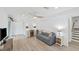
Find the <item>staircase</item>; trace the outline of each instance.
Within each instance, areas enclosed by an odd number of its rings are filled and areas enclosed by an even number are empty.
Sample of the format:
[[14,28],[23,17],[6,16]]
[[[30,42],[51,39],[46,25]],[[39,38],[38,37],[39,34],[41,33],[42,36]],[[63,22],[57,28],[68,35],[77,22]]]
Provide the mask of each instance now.
[[72,37],[73,41],[75,41],[79,42],[79,28],[74,28],[72,31]]

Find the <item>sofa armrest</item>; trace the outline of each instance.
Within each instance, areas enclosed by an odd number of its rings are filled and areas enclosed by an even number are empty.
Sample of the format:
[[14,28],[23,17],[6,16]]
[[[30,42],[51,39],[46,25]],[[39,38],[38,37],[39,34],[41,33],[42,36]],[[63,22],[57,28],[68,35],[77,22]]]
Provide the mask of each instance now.
[[54,40],[56,40],[56,34],[52,32],[51,36],[49,37],[51,41]]

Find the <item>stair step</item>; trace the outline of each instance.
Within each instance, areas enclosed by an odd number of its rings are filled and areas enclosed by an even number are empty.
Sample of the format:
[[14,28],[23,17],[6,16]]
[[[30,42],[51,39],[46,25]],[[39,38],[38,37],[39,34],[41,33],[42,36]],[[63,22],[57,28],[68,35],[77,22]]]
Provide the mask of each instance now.
[[72,33],[72,35],[79,35],[79,33]]
[[72,33],[73,34],[79,34],[79,33],[74,33],[76,32]]
[[73,28],[73,30],[79,30],[79,28]]
[[79,31],[73,31],[75,32],[71,32],[74,33],[79,33]]
[[79,36],[72,36],[72,38],[79,38]]
[[79,37],[79,35],[72,35],[72,37]]
[[72,35],[72,36],[76,36],[79,37],[79,35],[73,34]]
[[72,33],[72,35],[79,35],[79,33]]
[[78,40],[79,42],[79,38],[73,38],[71,39]]
[[72,31],[72,33],[79,33],[79,31]]
[[73,39],[74,41],[78,41],[79,43],[79,40],[77,39]]
[[73,36],[71,37],[79,38],[79,36]]

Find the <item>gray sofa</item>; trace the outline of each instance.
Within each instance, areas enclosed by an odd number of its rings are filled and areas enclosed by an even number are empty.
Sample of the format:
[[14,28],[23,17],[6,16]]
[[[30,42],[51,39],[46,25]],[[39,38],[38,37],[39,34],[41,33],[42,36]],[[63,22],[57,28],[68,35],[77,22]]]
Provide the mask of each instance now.
[[37,32],[36,38],[42,41],[50,46],[56,43],[56,34],[52,32],[51,32],[50,36],[48,33],[44,32]]

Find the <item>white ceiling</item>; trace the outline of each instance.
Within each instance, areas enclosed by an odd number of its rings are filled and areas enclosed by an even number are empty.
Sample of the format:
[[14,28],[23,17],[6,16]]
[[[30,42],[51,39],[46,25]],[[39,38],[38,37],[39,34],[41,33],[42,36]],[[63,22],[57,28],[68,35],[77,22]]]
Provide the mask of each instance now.
[[61,7],[57,8],[51,7],[44,8],[46,7],[2,7],[4,8],[0,8],[1,11],[1,9],[4,10],[7,14],[12,15],[21,15],[30,16],[37,15],[47,17],[52,15],[52,16],[56,14],[67,10],[72,9],[72,7]]

